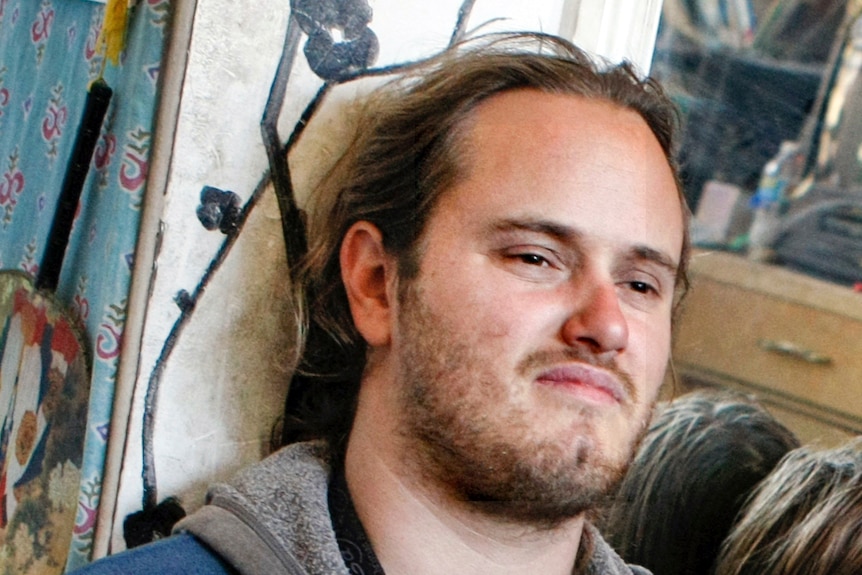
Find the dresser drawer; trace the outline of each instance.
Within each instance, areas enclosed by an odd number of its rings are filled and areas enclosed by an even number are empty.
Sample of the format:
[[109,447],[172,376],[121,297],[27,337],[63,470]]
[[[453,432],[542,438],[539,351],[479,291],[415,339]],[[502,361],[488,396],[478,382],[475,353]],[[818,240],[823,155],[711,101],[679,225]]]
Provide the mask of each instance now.
[[687,366],[744,382],[756,388],[760,387],[854,417],[862,417],[862,321],[790,301],[771,295],[700,276],[696,279],[675,330],[674,359],[683,369]]

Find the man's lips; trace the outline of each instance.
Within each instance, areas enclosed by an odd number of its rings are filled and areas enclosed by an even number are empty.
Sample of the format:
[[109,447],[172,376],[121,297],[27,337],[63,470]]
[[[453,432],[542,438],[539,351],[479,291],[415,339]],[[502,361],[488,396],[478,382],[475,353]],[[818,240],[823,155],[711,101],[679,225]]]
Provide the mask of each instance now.
[[603,393],[618,403],[623,402],[627,396],[625,388],[618,378],[605,370],[585,364],[571,364],[550,369],[543,372],[536,378],[537,382],[553,386],[571,387],[574,391],[578,387]]

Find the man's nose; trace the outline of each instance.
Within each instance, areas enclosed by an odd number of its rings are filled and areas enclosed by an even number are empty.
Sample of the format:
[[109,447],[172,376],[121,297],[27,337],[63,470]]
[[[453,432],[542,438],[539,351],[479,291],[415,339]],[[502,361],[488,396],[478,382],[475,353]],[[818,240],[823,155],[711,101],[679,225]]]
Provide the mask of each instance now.
[[562,337],[568,345],[585,347],[597,354],[622,351],[628,344],[628,322],[621,308],[616,285],[612,281],[595,280],[576,282],[575,289],[578,294],[574,299],[577,303],[573,308],[562,329]]

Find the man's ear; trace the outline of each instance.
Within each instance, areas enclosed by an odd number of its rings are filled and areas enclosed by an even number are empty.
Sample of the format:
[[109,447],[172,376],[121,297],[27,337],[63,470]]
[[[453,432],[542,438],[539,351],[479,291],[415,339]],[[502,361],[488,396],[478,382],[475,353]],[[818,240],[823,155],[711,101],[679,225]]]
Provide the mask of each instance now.
[[396,273],[395,261],[384,250],[381,231],[374,225],[366,221],[359,221],[352,225],[345,235],[340,248],[340,262],[342,278],[356,328],[371,347],[387,345],[390,341],[391,335],[392,296],[388,288]]

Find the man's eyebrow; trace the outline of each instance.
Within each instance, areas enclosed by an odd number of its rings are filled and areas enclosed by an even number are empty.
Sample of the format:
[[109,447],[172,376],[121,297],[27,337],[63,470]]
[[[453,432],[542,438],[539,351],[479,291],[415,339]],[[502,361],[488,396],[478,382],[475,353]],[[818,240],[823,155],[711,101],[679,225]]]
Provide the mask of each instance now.
[[679,264],[671,257],[663,252],[644,245],[637,245],[632,248],[630,254],[630,260],[635,261],[645,261],[654,263],[664,268],[676,278],[679,273]]
[[493,223],[490,229],[491,233],[504,233],[516,231],[524,231],[543,234],[564,242],[572,242],[577,240],[582,237],[582,233],[576,229],[559,223],[543,219],[522,218],[520,219],[505,219]]

